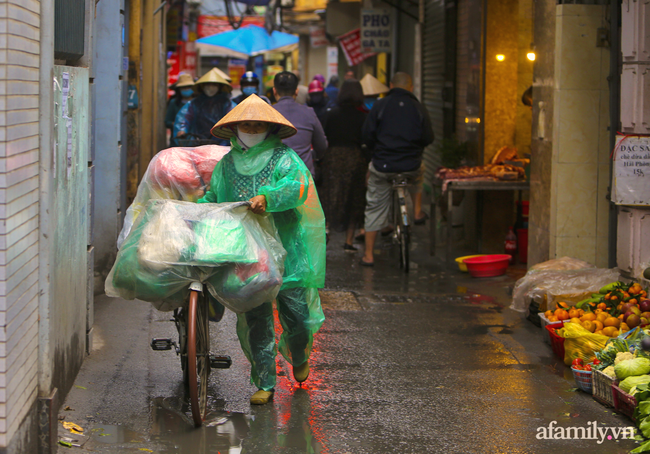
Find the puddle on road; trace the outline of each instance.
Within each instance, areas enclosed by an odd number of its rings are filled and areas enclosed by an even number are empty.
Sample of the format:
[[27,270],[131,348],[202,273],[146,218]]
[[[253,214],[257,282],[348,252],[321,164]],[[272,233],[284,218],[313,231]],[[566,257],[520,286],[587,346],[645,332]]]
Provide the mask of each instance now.
[[298,449],[302,452],[322,452],[323,446],[311,427],[310,418],[313,410],[306,390],[299,389],[294,391],[287,402],[280,406],[272,405],[256,408],[251,414],[217,411],[208,414],[204,425],[200,428],[195,428],[191,419],[191,414],[186,403],[175,397],[166,398],[158,397],[153,399],[151,406],[151,432],[145,436],[121,425],[96,424],[88,434],[97,445],[109,445],[133,448],[145,447],[159,454],[233,454],[283,451],[288,448]]

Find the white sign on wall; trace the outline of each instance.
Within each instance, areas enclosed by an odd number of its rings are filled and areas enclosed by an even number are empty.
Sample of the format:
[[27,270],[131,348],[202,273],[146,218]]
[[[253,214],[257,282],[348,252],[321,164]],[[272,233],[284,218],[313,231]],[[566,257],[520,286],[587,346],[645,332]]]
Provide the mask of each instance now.
[[619,205],[640,206],[650,206],[650,136],[617,136],[616,147],[614,153],[614,203]]
[[338,74],[338,47],[334,46],[327,46],[327,62],[328,74],[327,79],[328,81],[333,76]]
[[389,9],[361,9],[361,46],[363,53],[370,53],[391,52],[391,22],[392,16]]

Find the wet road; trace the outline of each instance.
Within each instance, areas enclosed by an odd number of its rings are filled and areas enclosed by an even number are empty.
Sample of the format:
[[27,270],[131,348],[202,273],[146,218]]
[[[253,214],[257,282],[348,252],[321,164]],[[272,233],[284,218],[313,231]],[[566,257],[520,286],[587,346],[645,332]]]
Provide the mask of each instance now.
[[206,427],[193,429],[181,384],[180,363],[173,352],[152,352],[148,346],[151,337],[174,337],[174,330],[168,314],[159,313],[147,304],[100,297],[96,299],[95,351],[86,360],[59,416],[83,426],[85,435],[73,435],[61,427],[60,433],[82,447],[60,448],[60,452],[138,453],[243,453],[260,454],[291,453],[624,453],[636,446],[633,441],[599,440],[537,440],[538,429],[555,421],[558,427],[588,427],[593,420],[601,427],[628,427],[632,423],[595,402],[590,396],[576,391],[570,370],[554,357],[549,346],[541,342],[540,330],[508,307],[507,289],[524,270],[512,270],[508,276],[477,281],[453,269],[446,270],[427,254],[426,230],[420,226],[415,231],[414,268],[408,277],[400,273],[390,249],[382,247],[374,269],[358,266],[359,255],[343,253],[341,236],[334,234],[328,250],[328,277],[323,299],[327,320],[315,340],[311,378],[300,388],[291,378],[291,368],[278,358],[278,384],[273,404],[252,408],[247,401],[255,389],[249,382],[249,366],[239,347],[235,332],[235,317],[229,313],[220,324],[211,324],[213,351],[232,355],[234,367],[211,374],[211,410]]

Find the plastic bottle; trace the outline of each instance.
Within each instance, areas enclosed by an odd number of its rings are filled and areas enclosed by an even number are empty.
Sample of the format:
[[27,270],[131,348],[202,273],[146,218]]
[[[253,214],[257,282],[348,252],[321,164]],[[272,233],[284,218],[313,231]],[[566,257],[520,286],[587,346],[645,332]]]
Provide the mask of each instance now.
[[517,237],[514,232],[513,227],[509,227],[509,230],[505,238],[505,254],[510,256],[510,264],[514,264],[517,250]]

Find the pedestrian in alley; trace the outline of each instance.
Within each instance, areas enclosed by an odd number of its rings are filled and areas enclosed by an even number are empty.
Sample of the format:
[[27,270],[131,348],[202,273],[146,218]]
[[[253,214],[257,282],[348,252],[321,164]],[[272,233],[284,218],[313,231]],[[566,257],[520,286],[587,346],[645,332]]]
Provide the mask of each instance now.
[[269,99],[265,96],[259,94],[259,87],[260,83],[259,78],[255,72],[251,71],[247,71],[240,79],[241,94],[232,99],[232,102],[236,105],[240,104],[242,101],[252,94],[256,94],[263,100],[269,104],[271,103]]
[[195,85],[199,93],[197,97],[182,107],[176,117],[174,125],[174,136],[181,145],[187,140],[189,146],[196,145],[196,140],[214,143],[220,145],[228,145],[227,141],[213,137],[210,133],[211,127],[232,110],[233,104],[230,98],[232,88],[229,82],[214,68],[196,81]]
[[315,166],[314,161],[322,159],[326,152],[328,144],[321,124],[313,109],[296,102],[298,79],[294,73],[284,71],[275,75],[273,92],[278,101],[273,107],[289,121],[290,121],[297,130],[296,134],[284,139],[284,143],[298,154],[313,176],[315,172]]
[[[297,154],[281,141],[297,134],[297,129],[283,116],[255,95],[251,95],[216,124],[211,133],[223,139],[230,139],[233,149],[215,166],[209,191],[198,203],[212,203],[250,201],[252,211],[257,214],[267,212],[272,216],[282,243],[287,252],[282,286],[276,300],[279,317],[283,330],[279,345],[280,352],[293,367],[293,377],[302,384],[309,376],[309,359],[314,335],[325,321],[317,289],[324,287],[325,265],[325,224],[323,212],[309,171]],[[244,314],[238,314],[237,331],[242,348],[251,363],[251,381],[258,389],[249,400],[253,404],[264,404],[272,399],[276,380],[276,351],[273,306],[271,300]],[[292,78],[293,94],[296,90],[297,81],[293,73],[288,73]]]
[[322,188],[319,192],[329,230],[346,231],[346,240],[343,247],[346,252],[356,252],[357,248],[353,245],[355,229],[363,225],[365,201],[365,178],[369,162],[361,149],[362,141],[361,137],[363,125],[367,115],[363,107],[363,90],[358,80],[345,80],[342,85],[338,99],[338,105],[332,108],[327,114],[324,127],[329,143],[329,148],[322,162]]
[[389,219],[391,208],[392,180],[398,172],[412,180],[411,193],[413,200],[415,216],[414,223],[423,224],[426,220],[426,214],[422,212],[422,184],[423,178],[422,155],[424,147],[433,142],[434,136],[429,116],[426,110],[412,93],[413,86],[411,76],[403,72],[396,72],[390,83],[390,90],[385,98],[379,99],[372,108],[363,126],[362,140],[367,146],[371,158],[366,198],[365,221],[365,253],[360,265],[367,266],[374,266],[373,249],[378,231],[389,225]]
[[194,86],[194,81],[191,75],[186,73],[181,73],[178,78],[177,82],[173,84],[170,88],[174,89],[175,93],[171,98],[168,103],[165,118],[165,127],[170,130],[171,134],[170,143],[170,147],[176,146],[176,142],[173,136],[173,129],[176,116],[180,109],[192,99],[195,93],[193,88]]
[[298,79],[298,91],[295,99],[297,103],[302,105],[306,105],[308,97],[308,87],[300,83],[301,79],[300,73],[298,70],[294,70],[293,73]]
[[313,80],[309,85],[308,90],[309,94],[308,95],[307,106],[312,107],[322,125],[325,118],[326,110],[329,100],[326,94],[323,86],[319,80]]
[[370,111],[381,94],[385,94],[389,91],[389,87],[386,86],[373,76],[368,73],[362,78],[360,82],[363,89],[364,99],[364,107],[369,111]]
[[327,86],[325,87],[325,91],[329,99],[329,103],[328,108],[335,106],[338,98],[339,90],[339,77],[336,75],[332,75]]

